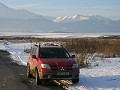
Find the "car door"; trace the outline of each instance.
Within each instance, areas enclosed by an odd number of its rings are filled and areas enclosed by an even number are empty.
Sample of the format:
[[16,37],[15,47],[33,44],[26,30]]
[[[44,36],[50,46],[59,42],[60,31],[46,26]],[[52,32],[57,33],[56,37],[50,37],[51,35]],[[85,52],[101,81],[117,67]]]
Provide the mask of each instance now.
[[34,48],[33,50],[32,57],[32,69],[35,73],[35,69],[38,64],[38,48]]

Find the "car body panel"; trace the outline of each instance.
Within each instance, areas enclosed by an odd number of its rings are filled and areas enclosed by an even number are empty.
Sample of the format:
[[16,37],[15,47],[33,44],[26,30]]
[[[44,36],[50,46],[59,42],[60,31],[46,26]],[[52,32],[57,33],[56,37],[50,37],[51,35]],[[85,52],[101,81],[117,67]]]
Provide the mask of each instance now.
[[[32,53],[29,55],[28,60],[28,65],[30,66],[30,70],[31,74],[33,74],[34,77],[35,75],[35,71],[37,68],[39,75],[40,79],[56,79],[58,80],[63,79],[67,80],[65,79],[71,80],[69,79],[74,79],[79,78],[79,68],[72,68],[73,64],[77,64],[76,63],[74,59],[70,57],[66,58],[41,58],[40,55],[41,48],[62,48],[64,47],[60,47],[54,46],[56,47],[52,46],[54,47],[46,47],[34,46],[33,49]],[[41,67],[41,64],[46,64],[50,66],[50,69],[44,68]],[[34,58],[33,55],[36,55]]]

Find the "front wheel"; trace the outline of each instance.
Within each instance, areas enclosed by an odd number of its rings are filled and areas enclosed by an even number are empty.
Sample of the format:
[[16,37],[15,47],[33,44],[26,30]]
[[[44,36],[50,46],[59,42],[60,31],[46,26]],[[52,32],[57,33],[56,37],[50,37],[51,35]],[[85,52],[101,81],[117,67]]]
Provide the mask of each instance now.
[[35,78],[36,84],[37,85],[42,85],[42,81],[39,77],[38,70],[36,70]]
[[79,82],[79,78],[75,79],[72,79],[73,84],[74,83],[78,83]]

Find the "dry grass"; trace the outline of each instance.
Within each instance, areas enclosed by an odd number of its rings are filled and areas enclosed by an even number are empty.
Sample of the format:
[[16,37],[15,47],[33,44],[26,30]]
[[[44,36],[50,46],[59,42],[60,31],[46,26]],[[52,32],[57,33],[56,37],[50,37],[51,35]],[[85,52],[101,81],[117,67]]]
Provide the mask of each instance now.
[[31,42],[60,42],[69,52],[73,52],[77,54],[76,60],[79,65],[84,65],[85,56],[88,54],[99,53],[105,54],[104,55],[104,57],[120,57],[120,36],[115,36],[113,37],[109,36],[111,37],[108,37],[104,38],[106,37],[94,38],[42,38],[26,37],[28,38],[22,37],[3,37],[0,39],[4,40],[8,40],[13,42],[13,41],[15,42],[16,41],[20,42],[18,41]]

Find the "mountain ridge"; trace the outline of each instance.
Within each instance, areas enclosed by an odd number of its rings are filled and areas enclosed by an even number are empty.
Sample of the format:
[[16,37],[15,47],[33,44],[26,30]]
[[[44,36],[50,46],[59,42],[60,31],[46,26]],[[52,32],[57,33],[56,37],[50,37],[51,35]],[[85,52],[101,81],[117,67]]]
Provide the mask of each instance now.
[[7,31],[30,32],[82,32],[101,32],[120,32],[120,20],[114,21],[112,20],[99,15],[80,15],[66,16],[57,18],[46,16],[38,15],[30,12],[26,10],[17,10],[10,8],[5,5],[1,3],[0,4],[0,31]]
[[53,22],[62,23],[76,22],[80,21],[93,20],[93,19],[96,20],[94,19],[98,20],[102,20],[105,21],[103,20],[108,21],[112,21],[112,20],[99,15],[75,15],[71,16],[68,16],[58,17],[53,20]]
[[43,16],[32,13],[26,10],[17,10],[10,8],[5,5],[1,3],[0,4],[0,18],[7,18],[20,19],[43,19],[44,17]]

